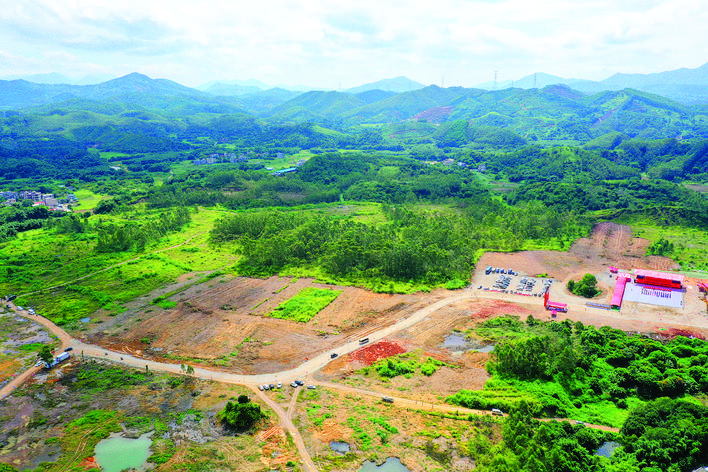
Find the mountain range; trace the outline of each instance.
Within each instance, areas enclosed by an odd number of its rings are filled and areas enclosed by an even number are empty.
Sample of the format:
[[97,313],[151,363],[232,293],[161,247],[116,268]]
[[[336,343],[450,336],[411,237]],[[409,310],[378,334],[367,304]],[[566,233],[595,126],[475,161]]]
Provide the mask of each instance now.
[[[136,84],[143,75],[135,73],[116,79],[105,80],[106,76],[85,77],[81,79],[72,79],[57,73],[49,73],[30,76],[6,78],[12,80],[0,80],[0,108],[20,108],[51,103],[73,98],[102,99],[107,95],[119,96],[129,92],[125,87],[132,88],[134,92],[156,92],[160,94],[185,95],[195,98],[201,92],[203,101],[209,97],[235,97],[244,102],[244,108],[262,113],[303,93],[314,91],[311,87],[303,86],[270,85],[254,79],[245,80],[213,81],[191,89],[165,79],[156,79],[154,84],[147,87],[147,82],[142,78],[142,85]],[[514,81],[490,82],[479,84],[473,88],[491,91],[511,88],[532,89],[561,84],[586,94],[627,89],[634,89],[662,96],[687,105],[708,104],[708,63],[694,69],[685,68],[652,74],[616,74],[602,81],[595,81],[561,77],[539,72]],[[401,76],[390,79],[386,79],[339,91],[354,95],[375,90],[399,94],[423,89],[426,85]],[[260,103],[262,97],[266,103]]]
[[591,94],[603,91],[615,91],[629,88],[651,93],[666,97],[684,104],[708,104],[708,63],[694,69],[682,68],[677,70],[648,74],[616,74],[602,81],[594,81],[579,79],[568,79],[543,73],[532,74],[515,81],[509,80],[497,83],[487,82],[475,86],[487,90],[499,90],[511,87],[530,89],[531,88],[541,88],[548,85],[560,84],[567,85],[578,91]]
[[[702,124],[708,120],[708,107],[684,104],[659,95],[632,88],[586,92],[597,86],[579,80],[568,84],[557,84],[559,78],[543,74],[520,80],[520,85],[536,84],[536,88],[517,87],[494,90],[476,88],[425,86],[401,77],[343,91],[313,91],[301,92],[276,88],[261,91],[255,83],[231,85],[258,89],[241,95],[214,95],[208,92],[187,87],[166,79],[153,79],[141,74],[134,73],[93,85],[39,84],[22,80],[0,81],[0,110],[19,110],[23,113],[72,118],[71,127],[80,125],[80,112],[105,115],[101,120],[168,120],[175,122],[188,117],[203,121],[212,116],[237,115],[279,123],[307,121],[346,125],[412,123],[452,123],[465,121],[477,130],[485,127],[504,129],[522,139],[552,140],[563,139],[587,142],[609,133],[618,133],[631,137],[708,137],[708,129]],[[702,77],[708,69],[704,68],[652,75],[613,76],[607,86],[617,88],[625,84],[665,90],[673,80],[675,89],[703,90]],[[387,92],[379,87],[395,89]],[[400,88],[411,89],[399,93]],[[677,85],[680,80],[688,85]],[[210,84],[208,90],[219,84]]]

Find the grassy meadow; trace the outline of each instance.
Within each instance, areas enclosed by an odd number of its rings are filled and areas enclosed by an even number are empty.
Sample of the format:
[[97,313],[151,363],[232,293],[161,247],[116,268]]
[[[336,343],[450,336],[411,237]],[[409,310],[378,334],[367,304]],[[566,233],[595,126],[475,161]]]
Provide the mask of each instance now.
[[[692,228],[681,226],[659,226],[644,222],[631,224],[633,236],[649,239],[653,244],[663,238],[674,245],[673,251],[665,255],[680,264],[684,272],[698,271],[708,271],[708,232],[699,228]],[[692,275],[697,277],[708,278],[708,273]]]
[[280,305],[265,316],[282,319],[293,320],[302,323],[306,323],[337,298],[341,292],[340,290],[322,289],[309,287],[302,290],[296,295]]
[[[213,223],[224,211],[216,209],[201,209],[192,214],[192,220],[181,231],[169,234],[148,245],[143,252],[128,251],[112,253],[99,253],[94,250],[97,235],[91,232],[72,234],[58,234],[51,229],[43,228],[22,233],[16,238],[0,245],[0,259],[6,267],[7,277],[0,278],[0,293],[14,293],[19,295],[17,304],[41,307],[41,313],[54,321],[62,323],[87,316],[99,309],[115,314],[124,310],[124,304],[155,289],[174,282],[183,274],[207,272],[232,266],[236,260],[230,243],[214,247],[208,245],[208,233]],[[100,220],[104,223],[121,223],[151,216],[155,212],[148,211],[143,213],[93,216],[89,220]]]

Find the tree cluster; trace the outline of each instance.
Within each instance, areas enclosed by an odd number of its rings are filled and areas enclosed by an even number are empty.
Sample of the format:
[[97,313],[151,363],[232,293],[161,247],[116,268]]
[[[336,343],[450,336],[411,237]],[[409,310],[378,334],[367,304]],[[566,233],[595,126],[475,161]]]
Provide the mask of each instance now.
[[236,403],[229,401],[220,413],[220,417],[225,424],[237,431],[248,431],[260,420],[266,417],[258,404],[251,402],[247,396],[241,394]]
[[572,279],[568,281],[567,286],[568,290],[573,294],[587,298],[592,298],[600,292],[597,288],[597,280],[595,276],[591,274],[585,274],[579,282],[576,282]]
[[287,266],[320,266],[330,275],[346,278],[381,278],[400,281],[423,280],[434,282],[459,278],[466,279],[474,264],[475,252],[481,249],[519,249],[529,240],[547,241],[555,238],[572,237],[582,226],[569,218],[563,221],[558,213],[533,205],[522,208],[511,208],[492,200],[482,201],[455,214],[430,213],[403,207],[384,207],[385,222],[376,225],[359,222],[355,218],[332,214],[296,213],[270,210],[258,212],[239,213],[217,221],[211,233],[211,240],[215,243],[237,239],[242,256],[241,268],[252,273],[272,274]]

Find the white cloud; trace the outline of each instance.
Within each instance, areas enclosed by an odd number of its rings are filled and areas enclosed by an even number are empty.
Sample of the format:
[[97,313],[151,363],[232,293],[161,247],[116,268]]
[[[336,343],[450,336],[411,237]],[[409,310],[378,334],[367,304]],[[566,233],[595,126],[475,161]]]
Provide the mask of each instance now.
[[308,1],[272,0],[245,2],[166,0],[68,0],[60,3],[53,0],[0,0],[0,40],[10,57],[0,56],[7,73],[49,72],[48,67],[109,71],[119,74],[135,70],[159,74],[192,85],[220,78],[256,78],[273,82],[285,82],[350,86],[395,75],[406,75],[423,82],[439,82],[442,73],[449,77],[445,84],[463,83],[468,86],[488,79],[497,68],[508,77],[517,78],[538,71],[597,79],[605,78],[615,72],[645,72],[698,66],[708,61],[701,50],[707,39],[708,3],[703,0],[590,0],[578,3],[565,0],[503,0],[499,1],[425,0]]

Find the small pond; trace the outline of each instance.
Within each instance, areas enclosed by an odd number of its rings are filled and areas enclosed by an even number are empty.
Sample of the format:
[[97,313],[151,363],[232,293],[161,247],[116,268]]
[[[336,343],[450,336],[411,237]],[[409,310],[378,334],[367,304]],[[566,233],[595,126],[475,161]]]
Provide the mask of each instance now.
[[465,337],[461,335],[453,333],[446,336],[444,340],[444,345],[447,347],[467,347],[468,344]]
[[389,457],[385,462],[377,466],[375,462],[369,461],[364,462],[361,468],[356,472],[410,472],[410,470],[401,463],[400,459],[393,457]]
[[351,451],[350,450],[350,446],[348,443],[340,441],[331,441],[329,445],[332,450],[337,453],[342,455],[346,454]]
[[450,350],[459,352],[472,350],[487,353],[493,351],[495,345],[485,345],[473,339],[467,339],[463,334],[453,333],[444,337],[443,345]]
[[602,456],[608,458],[612,455],[615,449],[621,445],[614,441],[610,441],[602,444],[602,446],[596,451],[595,455]]
[[146,433],[139,437],[134,439],[122,437],[119,433],[113,433],[110,437],[99,442],[95,448],[95,457],[96,461],[101,468],[103,472],[120,472],[121,470],[133,468],[140,471],[147,470],[147,459],[150,454],[150,448],[152,441],[149,436],[153,433]]

